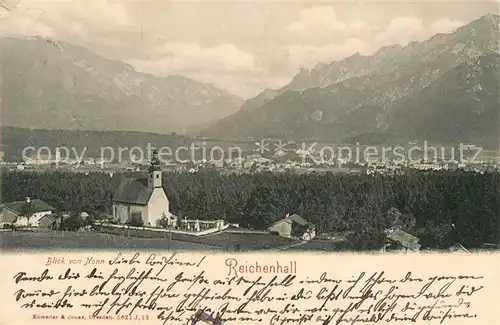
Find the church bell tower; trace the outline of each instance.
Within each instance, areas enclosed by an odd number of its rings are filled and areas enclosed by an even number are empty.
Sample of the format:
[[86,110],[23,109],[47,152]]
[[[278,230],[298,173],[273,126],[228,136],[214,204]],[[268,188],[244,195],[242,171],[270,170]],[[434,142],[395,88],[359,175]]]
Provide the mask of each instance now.
[[162,186],[162,174],[160,166],[160,162],[158,156],[157,150],[155,149],[152,154],[151,163],[150,167],[149,168],[149,186],[153,188],[161,188]]

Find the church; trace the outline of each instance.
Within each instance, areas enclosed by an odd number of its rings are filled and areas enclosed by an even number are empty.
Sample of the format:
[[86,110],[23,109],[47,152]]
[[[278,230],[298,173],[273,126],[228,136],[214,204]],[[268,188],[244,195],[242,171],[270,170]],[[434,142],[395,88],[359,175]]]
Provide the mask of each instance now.
[[117,190],[113,199],[113,219],[121,224],[129,223],[134,215],[140,216],[144,226],[155,227],[159,219],[165,218],[170,226],[174,228],[177,224],[177,218],[169,212],[169,201],[163,188],[162,183],[162,174],[158,157],[158,152],[154,150],[151,160],[151,164],[148,171],[148,178],[141,179],[127,178],[122,181]]

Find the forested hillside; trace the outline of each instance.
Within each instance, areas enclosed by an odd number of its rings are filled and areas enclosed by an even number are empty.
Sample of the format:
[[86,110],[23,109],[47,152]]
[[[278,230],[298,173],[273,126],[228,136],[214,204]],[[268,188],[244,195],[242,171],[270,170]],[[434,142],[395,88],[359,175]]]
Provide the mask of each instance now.
[[[399,209],[406,217],[406,228],[420,237],[423,245],[434,248],[443,247],[457,240],[470,248],[486,242],[497,243],[499,239],[499,193],[500,175],[459,172],[412,173],[402,176],[379,176],[328,174],[313,174],[303,175],[287,174],[277,175],[269,173],[249,175],[221,175],[215,172],[208,172],[193,174],[164,174],[164,182],[171,205],[171,211],[181,217],[205,219],[223,218],[242,226],[263,229],[288,213],[298,213],[317,225],[319,232],[354,232],[349,238],[358,249],[380,247],[383,229],[390,226],[392,221],[387,211],[392,207]],[[63,211],[81,210],[99,214],[111,212],[113,192],[123,177],[132,175],[118,174],[111,178],[105,173],[83,174],[59,172],[32,173],[20,172],[7,172],[2,177],[2,201],[23,200],[26,196],[43,199]]]

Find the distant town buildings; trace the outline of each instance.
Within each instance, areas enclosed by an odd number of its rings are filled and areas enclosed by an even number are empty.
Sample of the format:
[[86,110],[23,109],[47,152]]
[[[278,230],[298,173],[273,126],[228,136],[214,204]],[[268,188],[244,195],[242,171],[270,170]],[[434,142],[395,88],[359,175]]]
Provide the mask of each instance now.
[[[287,172],[306,173],[317,172],[352,173],[400,175],[412,170],[428,171],[460,169],[482,173],[487,171],[498,170],[500,166],[500,157],[498,152],[484,150],[485,155],[475,155],[480,147],[473,144],[462,143],[458,146],[448,148],[444,154],[442,149],[447,148],[431,148],[426,154],[420,149],[411,152],[417,157],[408,157],[404,155],[395,156],[390,153],[369,159],[363,156],[364,148],[356,148],[352,145],[333,144],[324,151],[320,145],[308,147],[292,141],[284,142],[277,140],[260,149],[243,151],[236,155],[229,155],[222,157],[205,157],[188,161],[171,159],[160,164],[163,171],[197,173],[206,169],[214,169],[226,173],[249,173],[264,172],[283,173]],[[30,157],[24,157],[24,162],[0,162],[1,165],[9,169],[22,171],[54,169],[88,173],[97,171],[110,173],[122,171],[131,172],[141,171],[149,167],[148,159],[126,160],[118,162],[112,162],[102,158],[83,157],[79,160],[67,157],[57,150],[54,154],[37,155]],[[422,145],[417,141],[410,141],[407,146],[416,145]],[[361,156],[352,156],[358,150]],[[374,148],[381,154],[380,148]]]

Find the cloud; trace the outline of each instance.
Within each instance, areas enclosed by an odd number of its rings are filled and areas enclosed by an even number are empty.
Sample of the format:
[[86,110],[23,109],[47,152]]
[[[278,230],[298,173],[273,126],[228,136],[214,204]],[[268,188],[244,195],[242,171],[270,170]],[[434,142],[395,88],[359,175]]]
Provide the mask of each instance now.
[[200,81],[212,83],[239,95],[246,96],[256,95],[256,89],[261,90],[281,86],[289,81],[297,72],[300,67],[313,67],[320,61],[328,62],[348,56],[356,52],[363,53],[369,49],[368,43],[356,38],[352,38],[340,43],[331,43],[319,46],[296,44],[287,45],[256,52],[252,54],[245,51],[230,43],[226,43],[210,47],[202,47],[193,43],[166,43],[156,48],[148,59],[126,60],[140,71],[159,75],[178,74],[183,75]]
[[72,1],[70,2],[28,2],[27,4],[21,3],[12,11],[5,15],[4,30],[7,35],[17,35],[21,36],[36,35],[59,38],[64,39],[70,36],[78,36],[85,37],[102,36],[109,32],[118,31],[122,32],[137,28],[138,22],[135,16],[129,13],[124,5],[116,2],[96,1]]
[[375,39],[379,45],[397,44],[406,45],[408,42],[416,40],[422,40],[427,34],[422,20],[416,17],[411,17],[408,16],[404,17],[400,17],[392,19],[384,31],[376,35]]
[[194,43],[172,43],[168,42],[153,50],[154,54],[151,60],[129,60],[130,63],[144,71],[155,72],[159,70],[167,72],[177,73],[201,71],[217,73],[225,73],[250,71],[255,69],[255,60],[254,56],[240,49],[233,44],[229,43],[225,43],[210,47],[203,47]]
[[331,62],[351,55],[357,52],[364,54],[370,47],[368,43],[356,38],[351,38],[341,43],[329,43],[324,45],[318,46],[298,44],[294,44],[273,49],[266,53],[261,55],[260,67],[264,71],[266,75],[273,76],[288,76],[291,78],[301,67],[310,68],[314,66],[319,62]]
[[377,34],[375,38],[376,42],[376,45],[381,46],[395,44],[405,45],[412,41],[423,41],[439,33],[448,33],[453,32],[456,28],[464,25],[464,22],[447,18],[442,18],[431,23],[426,27],[421,19],[414,17],[397,17],[399,18],[392,19],[385,30]]
[[38,20],[34,16],[29,14],[25,15],[16,15],[15,19],[12,18],[13,13],[8,13],[4,22],[4,29],[3,36],[18,36],[37,35],[47,37],[57,37],[58,33],[54,28],[43,22]]
[[371,27],[365,20],[343,21],[337,18],[336,10],[329,6],[315,6],[301,11],[297,20],[287,25],[285,28],[294,38],[311,43],[320,42],[326,40],[330,41],[350,38],[355,37],[362,37],[369,36],[372,31]]
[[354,20],[356,21],[348,22],[347,24],[349,32],[350,35],[354,36],[367,37],[371,35],[375,28],[374,27],[369,25],[366,21],[360,20]]
[[366,42],[355,38],[352,38],[340,44],[336,43],[332,43],[321,46],[312,46],[294,45],[289,47],[284,51],[288,52],[289,64],[297,68],[300,67],[310,67],[319,62],[329,62],[340,59],[358,52],[363,53],[370,47]]
[[461,26],[465,25],[465,23],[461,21],[457,20],[452,20],[448,18],[444,18],[433,22],[430,26],[430,31],[432,34],[445,33],[450,33],[454,31],[457,28]]
[[335,11],[332,7],[322,6],[318,6],[310,8],[301,11],[299,19],[286,27],[287,30],[291,32],[309,36],[310,35],[314,35],[318,33],[337,31],[343,31],[347,30],[347,25],[339,20],[337,19]]

